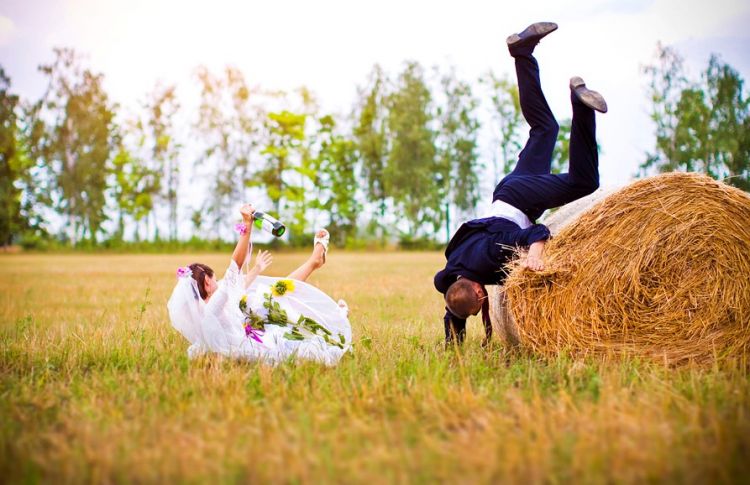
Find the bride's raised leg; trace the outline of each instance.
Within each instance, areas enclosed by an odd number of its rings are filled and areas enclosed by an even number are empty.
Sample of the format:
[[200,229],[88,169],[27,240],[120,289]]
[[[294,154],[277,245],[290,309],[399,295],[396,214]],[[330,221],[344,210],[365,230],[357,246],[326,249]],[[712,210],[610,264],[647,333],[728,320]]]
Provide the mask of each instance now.
[[[311,255],[304,263],[287,276],[287,277],[301,281],[306,281],[311,274],[325,264],[325,255],[327,248],[322,242],[316,242]],[[328,233],[326,230],[321,230],[316,233],[316,241],[325,238]]]

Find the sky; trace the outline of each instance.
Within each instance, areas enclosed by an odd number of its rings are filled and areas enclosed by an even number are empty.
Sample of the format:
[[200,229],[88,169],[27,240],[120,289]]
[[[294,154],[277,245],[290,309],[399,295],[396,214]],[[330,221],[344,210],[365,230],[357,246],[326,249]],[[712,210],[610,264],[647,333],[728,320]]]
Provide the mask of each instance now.
[[505,38],[535,21],[555,21],[560,29],[542,41],[535,53],[541,67],[542,84],[553,112],[559,119],[570,117],[568,79],[577,74],[608,100],[609,113],[597,117],[602,186],[626,184],[654,143],[654,129],[648,117],[649,107],[641,67],[652,60],[658,40],[677,49],[685,58],[689,73],[698,77],[713,52],[737,69],[746,81],[750,78],[750,0],[599,0],[512,2],[502,1],[340,0],[206,1],[135,0],[0,0],[0,64],[11,78],[13,91],[30,100],[41,96],[46,83],[36,66],[52,61],[52,47],[72,47],[85,55],[88,66],[105,74],[105,86],[111,97],[125,107],[136,107],[157,84],[194,85],[195,66],[204,65],[216,71],[228,64],[242,69],[251,85],[289,90],[304,84],[316,94],[323,111],[348,115],[358,90],[376,62],[394,75],[406,60],[416,60],[424,66],[455,66],[459,77],[472,80],[488,70],[513,75],[513,64],[505,45]]

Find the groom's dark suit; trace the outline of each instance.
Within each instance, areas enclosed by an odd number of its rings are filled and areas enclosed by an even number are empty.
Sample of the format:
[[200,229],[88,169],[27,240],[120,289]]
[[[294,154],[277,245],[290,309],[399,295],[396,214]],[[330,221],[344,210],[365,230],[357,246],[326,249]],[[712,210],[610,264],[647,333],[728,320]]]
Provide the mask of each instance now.
[[[473,220],[463,224],[452,238],[445,252],[447,262],[446,267],[435,275],[434,282],[435,288],[444,294],[453,283],[461,276],[484,285],[502,284],[505,277],[502,265],[512,257],[513,249],[520,246],[528,246],[534,242],[549,239],[549,231],[545,225],[535,224],[523,230],[516,224],[503,218],[493,217],[490,218]],[[466,321],[451,314],[447,309],[444,319],[446,341],[450,342],[454,331],[460,342],[464,339]]]
[[[510,51],[515,60],[521,108],[524,116],[531,127],[529,139],[521,153],[515,169],[500,181],[493,194],[493,201],[501,201],[521,211],[532,223],[547,209],[560,206],[591,193],[597,189],[599,184],[598,153],[595,137],[595,112],[583,103],[571,92],[573,114],[570,139],[570,165],[568,173],[550,174],[552,155],[558,132],[558,125],[542,92],[537,61],[532,55],[534,45]],[[459,276],[483,284],[501,284],[505,277],[502,266],[512,257],[513,247],[529,247],[534,242],[549,239],[549,232],[545,225],[534,224],[524,229],[510,220],[498,216],[470,221],[462,225],[450,241],[446,250],[446,267],[435,275],[434,282],[436,289],[444,295]],[[446,310],[444,321],[446,342],[450,342],[454,332],[460,342],[464,339],[466,321]],[[486,332],[491,334],[487,302],[482,309]]]

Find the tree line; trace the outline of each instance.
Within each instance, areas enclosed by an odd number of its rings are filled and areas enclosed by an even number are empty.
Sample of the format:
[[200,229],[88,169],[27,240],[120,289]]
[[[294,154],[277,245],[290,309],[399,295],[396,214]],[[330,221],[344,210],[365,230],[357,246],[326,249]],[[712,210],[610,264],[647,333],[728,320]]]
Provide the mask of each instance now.
[[[126,240],[177,240],[187,226],[195,240],[231,238],[231,220],[238,201],[253,200],[287,223],[290,244],[307,244],[309,233],[321,224],[330,228],[336,244],[346,246],[365,240],[382,245],[397,241],[406,247],[449,238],[453,221],[471,216],[479,200],[482,179],[487,163],[479,152],[479,132],[484,123],[494,135],[490,164],[496,180],[512,169],[526,136],[515,81],[489,71],[473,82],[458,78],[454,69],[428,71],[416,61],[406,62],[395,76],[375,65],[359,89],[349,115],[322,112],[313,93],[304,87],[292,92],[273,91],[250,85],[241,71],[230,66],[217,73],[199,66],[193,79],[199,95],[197,108],[186,108],[175,85],[157,84],[135,113],[116,105],[105,91],[103,75],[88,68],[73,49],[55,49],[53,62],[39,67],[47,82],[44,94],[37,100],[22,100],[12,92],[11,81],[0,65],[0,204],[0,235],[3,245],[19,243],[31,247],[52,240],[68,245],[116,244]],[[749,191],[750,120],[747,96],[739,73],[715,55],[698,81],[687,78],[679,52],[659,45],[653,64],[644,67],[656,137],[655,146],[640,167],[639,175],[668,170],[699,170]],[[553,158],[554,171],[566,169],[570,120],[564,118]],[[55,229],[49,220],[54,217],[60,222]]]

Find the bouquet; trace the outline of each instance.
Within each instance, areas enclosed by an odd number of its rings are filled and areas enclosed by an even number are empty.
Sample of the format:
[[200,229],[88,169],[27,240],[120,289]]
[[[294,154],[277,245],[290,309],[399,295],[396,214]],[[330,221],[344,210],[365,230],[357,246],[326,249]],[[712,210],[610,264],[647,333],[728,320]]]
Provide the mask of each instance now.
[[295,323],[290,322],[288,315],[274,299],[274,295],[279,297],[294,291],[294,286],[292,280],[278,280],[271,288],[271,292],[265,294],[265,299],[263,305],[267,312],[265,317],[253,312],[247,303],[247,295],[243,296],[239,304],[240,309],[245,317],[243,325],[247,337],[262,343],[261,337],[265,329],[265,325],[274,325],[290,328],[284,335],[285,339],[302,341],[308,336],[319,336],[329,345],[343,349],[345,342],[344,336],[339,334],[334,338],[332,332],[311,318],[301,315]]
[[265,330],[264,321],[262,317],[253,312],[249,305],[247,303],[247,295],[243,295],[239,303],[239,307],[245,318],[243,324],[246,336],[262,344],[261,338]]

